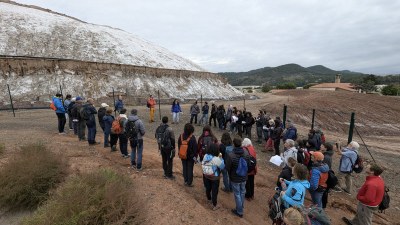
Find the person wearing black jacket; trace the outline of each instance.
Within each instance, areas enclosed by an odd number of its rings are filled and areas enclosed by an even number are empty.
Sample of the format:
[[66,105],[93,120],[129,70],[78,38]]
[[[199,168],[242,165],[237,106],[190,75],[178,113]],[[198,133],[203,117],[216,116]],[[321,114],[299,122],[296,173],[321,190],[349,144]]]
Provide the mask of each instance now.
[[285,165],[281,172],[278,176],[277,183],[277,188],[278,186],[279,190],[282,190],[282,186],[280,180],[280,178],[282,178],[288,181],[292,181],[291,180],[293,176],[292,171],[292,169],[297,162],[297,160],[291,157],[288,160],[288,165]]
[[251,140],[251,133],[252,127],[255,122],[255,121],[251,113],[252,112],[246,112],[244,120],[245,122],[244,127],[245,133],[250,140]]
[[[160,129],[164,131],[164,135],[165,141],[169,139],[168,143],[169,142],[168,146],[164,146],[159,143],[159,147],[162,158],[162,164],[164,172],[164,178],[173,180],[175,177],[172,170],[173,168],[173,159],[175,155],[175,138],[174,133],[171,127],[169,127],[168,122],[168,118],[169,117],[165,116],[162,119],[162,124],[160,125]],[[156,139],[157,137],[157,132],[155,135]],[[159,129],[158,127],[157,130]]]
[[244,122],[245,124],[244,117],[244,116],[241,110],[240,111],[239,109],[237,114],[238,120],[236,122],[236,126],[238,134],[242,139],[243,127]]
[[90,98],[86,101],[89,103],[84,106],[84,110],[86,110],[89,115],[89,119],[86,122],[86,123],[88,130],[88,138],[87,138],[89,145],[93,145],[100,144],[95,141],[96,131],[96,123],[95,116],[93,115],[97,114],[97,111],[95,107],[94,106],[94,100]]
[[178,149],[180,149],[183,140],[187,140],[190,137],[188,144],[186,159],[181,159],[182,161],[182,166],[184,182],[184,185],[189,187],[193,187],[193,171],[194,163],[197,162],[197,143],[196,138],[193,134],[194,132],[194,128],[192,124],[189,123],[185,124],[185,125],[183,134],[181,134],[178,140]]
[[214,102],[213,104],[212,102],[211,113],[209,120],[209,124],[211,127],[211,122],[213,119],[214,127],[216,127],[216,121],[217,107]]
[[246,162],[250,161],[249,160],[249,156],[248,151],[246,151],[241,147],[242,143],[242,138],[234,138],[233,142],[234,148],[232,152],[228,154],[226,162],[226,168],[228,172],[234,194],[235,201],[236,205],[236,208],[231,210],[233,214],[239,217],[243,217],[243,210],[245,195],[245,187],[247,179],[247,172],[245,176],[240,176],[236,173],[239,163],[241,157],[245,158]]
[[281,137],[283,130],[281,126],[281,123],[279,119],[277,119],[273,122],[275,122],[275,126],[272,132],[272,133],[271,137],[274,143],[275,155],[280,155],[280,143]]
[[105,129],[105,125],[103,119],[103,118],[106,114],[107,107],[108,107],[110,106],[105,103],[102,103],[101,106],[98,111],[98,118],[99,124],[103,131],[103,133]]

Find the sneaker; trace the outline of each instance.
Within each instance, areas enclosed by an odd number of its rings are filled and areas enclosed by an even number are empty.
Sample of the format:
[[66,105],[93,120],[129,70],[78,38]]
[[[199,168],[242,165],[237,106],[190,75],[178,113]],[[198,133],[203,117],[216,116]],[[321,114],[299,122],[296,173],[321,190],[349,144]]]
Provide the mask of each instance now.
[[225,188],[221,188],[221,190],[227,193],[232,192],[230,190]]
[[116,146],[114,144],[111,148],[111,150],[112,152],[117,151]]
[[[136,165],[131,165],[132,170],[133,169],[136,169]],[[164,174],[164,176],[165,176],[165,175]]]
[[186,186],[189,187],[193,187],[195,185],[186,183]]
[[335,186],[335,187],[331,189],[332,191],[337,192],[339,193],[343,191],[339,186]]
[[241,218],[244,216],[240,214],[239,214],[236,209],[232,209],[231,212],[235,215]]
[[213,206],[212,210],[215,211],[221,208],[220,207],[219,205],[215,205],[217,206]]
[[139,172],[143,170],[142,168],[137,168],[137,172]]
[[59,135],[66,135],[68,133],[64,132],[60,132]]
[[346,224],[347,225],[353,225],[351,221],[347,218],[346,217],[342,217],[342,219]]
[[71,131],[75,129],[71,128],[69,128],[70,131],[71,129]]
[[128,155],[124,155],[123,153],[122,157],[125,158],[129,158],[129,156]]

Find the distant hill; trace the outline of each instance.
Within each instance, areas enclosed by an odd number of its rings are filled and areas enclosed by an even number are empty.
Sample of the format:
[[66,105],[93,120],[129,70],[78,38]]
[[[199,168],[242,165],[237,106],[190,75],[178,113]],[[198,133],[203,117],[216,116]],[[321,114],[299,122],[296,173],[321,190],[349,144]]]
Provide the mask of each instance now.
[[317,65],[309,67],[303,67],[297,64],[288,64],[275,67],[266,67],[246,72],[231,72],[219,73],[224,77],[226,77],[231,85],[243,86],[244,85],[261,85],[265,83],[271,85],[275,85],[290,82],[294,83],[298,86],[303,86],[309,83],[334,82],[335,76],[337,74],[342,74],[341,82],[351,83],[355,83],[361,80],[368,75],[363,73],[348,71],[349,70],[337,71],[333,70],[322,65]]

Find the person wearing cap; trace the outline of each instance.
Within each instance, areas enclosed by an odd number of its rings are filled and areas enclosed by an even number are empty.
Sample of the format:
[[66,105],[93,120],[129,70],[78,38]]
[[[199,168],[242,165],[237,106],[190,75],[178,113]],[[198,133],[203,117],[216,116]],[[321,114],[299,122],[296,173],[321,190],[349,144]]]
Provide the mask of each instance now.
[[156,102],[152,95],[150,95],[149,99],[147,101],[147,105],[150,111],[149,121],[150,123],[154,122],[155,109],[156,103]]
[[349,143],[347,147],[342,150],[336,149],[336,151],[341,157],[339,167],[339,172],[337,176],[338,178],[338,184],[340,188],[335,189],[335,191],[340,192],[342,188],[343,192],[344,191],[349,195],[351,195],[352,191],[352,186],[353,180],[352,176],[353,166],[357,160],[359,145],[356,141],[353,141]]
[[109,105],[105,103],[101,103],[101,106],[98,111],[98,118],[99,124],[103,131],[104,134],[105,127],[104,120],[103,122],[103,117],[104,117],[106,113],[107,107],[109,107]]
[[59,134],[66,134],[64,131],[65,126],[66,122],[65,111],[66,113],[65,108],[62,102],[62,95],[59,93],[57,93],[55,97],[54,95],[52,98],[53,103],[56,108],[56,110],[55,110],[58,120],[58,128]]
[[310,185],[309,192],[310,192],[313,204],[317,204],[319,206],[318,207],[322,208],[322,197],[327,187],[326,180],[327,182],[328,176],[329,166],[325,163],[323,163],[324,157],[324,156],[321,152],[317,151],[313,152],[309,152],[311,153],[311,158],[312,164],[310,174]]

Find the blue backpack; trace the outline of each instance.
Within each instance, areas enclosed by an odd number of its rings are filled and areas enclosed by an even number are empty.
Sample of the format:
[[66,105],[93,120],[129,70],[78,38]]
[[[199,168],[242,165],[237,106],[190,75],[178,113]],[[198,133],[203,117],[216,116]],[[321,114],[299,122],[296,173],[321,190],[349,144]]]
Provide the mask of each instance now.
[[246,161],[244,157],[240,157],[237,169],[236,170],[236,174],[241,177],[246,176],[248,172],[248,166]]

